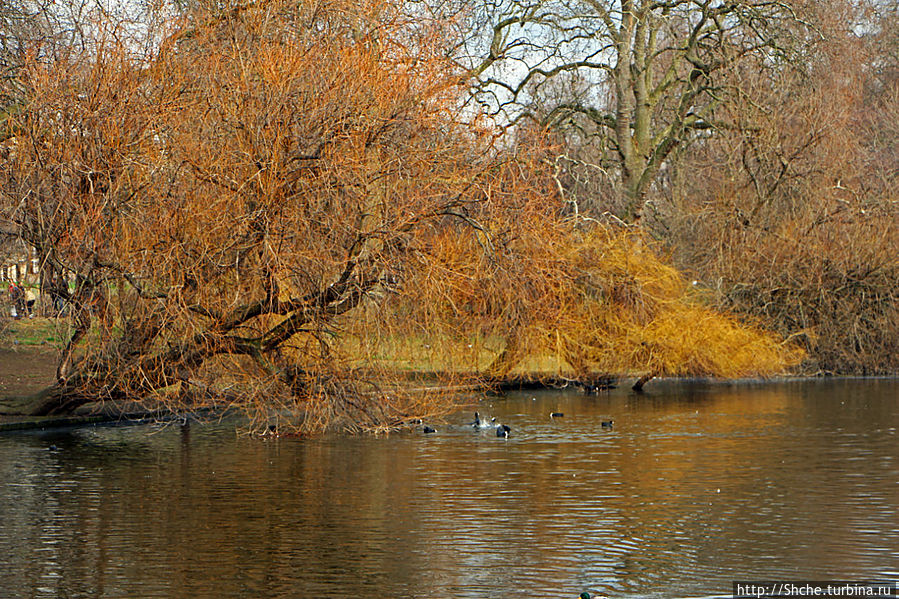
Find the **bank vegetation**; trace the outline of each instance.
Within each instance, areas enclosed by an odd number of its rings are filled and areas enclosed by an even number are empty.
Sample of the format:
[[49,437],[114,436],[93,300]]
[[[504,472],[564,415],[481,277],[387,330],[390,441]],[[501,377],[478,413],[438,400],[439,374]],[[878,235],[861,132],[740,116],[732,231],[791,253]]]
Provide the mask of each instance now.
[[[43,293],[68,305],[69,333],[61,348],[55,384],[29,406],[34,414],[66,414],[88,402],[140,400],[178,410],[225,404],[245,409],[259,428],[384,430],[448,412],[462,400],[452,389],[522,379],[582,382],[660,376],[764,376],[796,369],[883,372],[894,370],[896,334],[895,138],[883,134],[898,98],[889,55],[872,47],[896,48],[880,21],[896,15],[870,9],[864,36],[850,35],[828,10],[777,2],[590,3],[582,13],[548,3],[496,5],[333,1],[149,5],[118,13],[97,9],[68,13],[24,3],[4,7],[3,159],[0,204],[4,230],[38,249]],[[504,59],[532,60],[534,39],[544,40],[548,57],[525,70],[500,68]],[[594,50],[564,41],[560,32],[596,41]],[[527,28],[551,24],[559,35],[530,35]],[[856,61],[824,78],[845,55]]]

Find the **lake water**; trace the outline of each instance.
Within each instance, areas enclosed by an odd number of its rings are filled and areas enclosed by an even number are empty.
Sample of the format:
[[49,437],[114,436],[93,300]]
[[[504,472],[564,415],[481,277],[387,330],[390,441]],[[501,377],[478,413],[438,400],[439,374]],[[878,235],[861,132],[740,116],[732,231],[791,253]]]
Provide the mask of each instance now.
[[[730,594],[733,579],[899,580],[899,382],[892,380],[835,380],[744,385],[650,384],[642,397],[622,389],[590,398],[572,391],[524,392],[481,402],[476,409],[513,427],[509,440],[467,427],[469,412],[436,424],[437,434],[403,433],[380,438],[333,436],[310,440],[288,439],[261,440],[235,435],[233,423],[198,426],[117,426],[0,435],[0,597],[421,597],[462,598],[509,597],[576,598],[583,590],[613,597],[694,597]],[[605,431],[599,424],[611,417],[614,427]],[[549,411],[564,412],[563,418],[549,419]]]

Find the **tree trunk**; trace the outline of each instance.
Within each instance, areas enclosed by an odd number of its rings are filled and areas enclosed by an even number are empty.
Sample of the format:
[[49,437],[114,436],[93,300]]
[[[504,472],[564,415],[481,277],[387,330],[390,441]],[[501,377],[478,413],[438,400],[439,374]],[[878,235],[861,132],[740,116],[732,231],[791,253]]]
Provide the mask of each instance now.
[[636,381],[632,387],[633,390],[637,392],[641,392],[645,384],[655,377],[655,374],[649,373],[642,376]]

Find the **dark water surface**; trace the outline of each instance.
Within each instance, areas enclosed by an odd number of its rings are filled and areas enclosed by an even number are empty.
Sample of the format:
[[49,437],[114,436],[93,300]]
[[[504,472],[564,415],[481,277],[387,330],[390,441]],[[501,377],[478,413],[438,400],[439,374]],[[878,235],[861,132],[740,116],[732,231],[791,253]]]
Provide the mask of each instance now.
[[[899,382],[891,379],[741,385],[657,385],[641,397],[622,390],[592,398],[568,391],[523,392],[480,404],[477,409],[512,425],[510,440],[460,426],[472,416],[459,415],[427,437],[418,432],[378,438],[333,436],[312,440],[258,440],[235,435],[234,425],[102,427],[0,436],[0,597],[519,597],[574,598],[583,590],[615,597],[692,597],[729,594],[733,579],[899,579]],[[610,432],[599,425],[609,417],[616,423]],[[564,418],[549,420],[549,411],[565,412]]]

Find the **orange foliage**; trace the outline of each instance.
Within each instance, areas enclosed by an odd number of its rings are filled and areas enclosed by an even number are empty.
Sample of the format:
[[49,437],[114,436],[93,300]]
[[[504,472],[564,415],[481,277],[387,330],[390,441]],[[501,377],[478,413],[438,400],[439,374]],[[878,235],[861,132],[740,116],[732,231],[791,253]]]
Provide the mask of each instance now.
[[[469,355],[467,367],[493,378],[515,372],[536,378],[552,374],[584,379],[599,375],[623,375],[749,377],[784,373],[801,359],[804,352],[759,329],[740,324],[734,317],[709,309],[677,270],[662,260],[639,233],[615,231],[598,223],[548,218],[537,211],[523,211],[509,226],[507,240],[497,233],[490,241],[498,251],[485,255],[476,239],[445,233],[429,253],[433,269],[425,276],[443,276],[445,297],[415,295],[414,289],[434,294],[434,286],[412,285],[412,305],[432,319],[431,331],[444,342],[435,340],[428,344],[459,356],[459,344],[475,341],[481,345]],[[438,356],[432,348],[431,359],[442,364],[451,364],[451,356]]]
[[[406,19],[392,1],[261,2],[163,24],[164,42],[140,59],[117,36],[99,37],[95,52],[28,69],[30,101],[18,124],[22,131],[3,184],[12,197],[27,197],[21,205],[5,206],[47,262],[77,274],[75,291],[59,290],[72,303],[74,333],[62,355],[58,385],[38,413],[64,412],[90,400],[140,398],[180,410],[218,403],[222,398],[249,411],[259,428],[272,422],[307,433],[331,427],[380,431],[452,409],[458,400],[446,387],[456,381],[506,374],[527,359],[553,356],[578,376],[589,372],[729,375],[764,374],[782,369],[794,355],[767,335],[746,329],[691,302],[684,280],[637,235],[617,234],[595,223],[565,218],[539,139],[522,139],[515,149],[499,149],[460,115],[458,73],[440,56],[441,29]],[[419,394],[397,372],[401,370],[424,371],[442,385]],[[433,360],[425,365],[420,351],[428,346]]]

